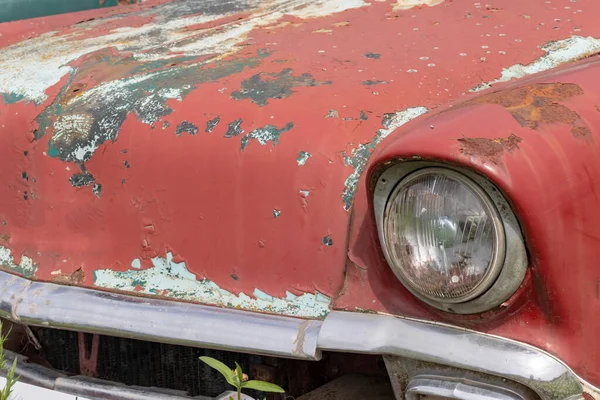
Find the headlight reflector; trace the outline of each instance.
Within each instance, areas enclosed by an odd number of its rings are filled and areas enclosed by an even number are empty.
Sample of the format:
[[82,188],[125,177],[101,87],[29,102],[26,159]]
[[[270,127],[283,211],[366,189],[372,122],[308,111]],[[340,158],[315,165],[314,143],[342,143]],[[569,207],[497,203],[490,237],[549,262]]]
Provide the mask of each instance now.
[[395,273],[410,290],[429,299],[446,303],[461,303],[481,295],[493,284],[502,268],[505,250],[505,239],[502,221],[492,201],[483,189],[471,179],[454,170],[433,167],[418,170],[405,177],[393,190],[385,208],[383,223],[383,241]]

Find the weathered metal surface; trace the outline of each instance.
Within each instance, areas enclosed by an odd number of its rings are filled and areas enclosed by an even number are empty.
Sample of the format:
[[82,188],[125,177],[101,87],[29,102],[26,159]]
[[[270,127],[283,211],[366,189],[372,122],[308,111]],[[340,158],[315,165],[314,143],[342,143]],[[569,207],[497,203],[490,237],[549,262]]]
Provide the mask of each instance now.
[[[600,27],[595,21],[600,5],[592,0],[489,1],[485,4],[460,1],[201,1],[165,0],[108,10],[0,25],[0,263],[7,270],[39,279],[261,311],[320,318],[332,308],[380,311],[432,319],[442,318],[415,301],[391,275],[376,247],[364,176],[369,158],[394,137],[394,130],[415,118],[436,114],[438,107],[500,82],[548,70],[599,52]],[[455,111],[462,118],[439,115],[411,134],[402,134],[402,146],[383,155],[430,156],[471,164],[494,176],[528,218],[524,225],[531,240],[538,297],[511,302],[513,317],[482,316],[481,329],[533,343],[558,354],[591,382],[600,382],[600,348],[590,349],[595,323],[589,319],[600,305],[591,260],[598,258],[591,246],[599,221],[582,218],[598,207],[588,187],[596,181],[595,133],[597,89],[586,65],[578,75],[558,80],[552,73],[528,89],[514,91],[510,97],[488,94]],[[538,296],[549,300],[542,313]]]
[[112,7],[112,6],[133,4],[137,0],[42,0],[0,0],[0,23],[5,22],[23,19],[47,16],[64,13],[68,13],[87,10],[104,7]]
[[[490,177],[509,197],[521,222],[529,250],[530,274],[514,297],[497,309],[485,314],[466,318],[448,315],[429,315],[433,319],[450,321],[537,345],[558,356],[593,382],[597,381],[599,349],[593,332],[599,327],[591,316],[600,312],[595,261],[600,255],[594,242],[600,235],[597,213],[598,199],[595,193],[600,167],[596,143],[599,132],[600,114],[596,108],[599,102],[600,82],[595,78],[600,71],[600,62],[592,60],[581,63],[572,70],[523,82],[519,87],[512,87],[468,101],[465,105],[444,109],[421,123],[416,123],[394,137],[371,159],[375,163],[397,157],[408,159],[414,156],[462,164]],[[377,250],[374,226],[368,213],[367,180],[361,180],[354,205],[355,216],[350,243],[350,265],[345,293],[336,302],[336,307],[358,307],[376,312],[421,316],[432,312],[421,307],[394,278]],[[574,130],[583,127],[587,130],[584,136],[574,134]],[[553,107],[557,112],[548,112],[544,107]]]

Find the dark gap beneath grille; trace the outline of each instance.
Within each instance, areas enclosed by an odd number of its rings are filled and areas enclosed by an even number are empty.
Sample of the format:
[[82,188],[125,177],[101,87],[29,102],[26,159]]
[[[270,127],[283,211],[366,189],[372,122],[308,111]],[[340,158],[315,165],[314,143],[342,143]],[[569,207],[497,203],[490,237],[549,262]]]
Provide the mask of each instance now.
[[[244,371],[250,371],[251,364],[262,364],[264,358],[260,356],[166,344],[114,337],[100,336],[98,358],[97,378],[134,386],[155,387],[186,391],[191,396],[203,395],[208,396],[216,396],[231,389],[220,374],[200,361],[199,356],[209,356],[217,359],[232,367],[237,361]],[[45,350],[45,357],[53,368],[71,374],[80,374],[78,336],[77,332],[44,328],[38,328],[37,332]],[[264,398],[259,394],[248,390],[247,394],[257,398]]]

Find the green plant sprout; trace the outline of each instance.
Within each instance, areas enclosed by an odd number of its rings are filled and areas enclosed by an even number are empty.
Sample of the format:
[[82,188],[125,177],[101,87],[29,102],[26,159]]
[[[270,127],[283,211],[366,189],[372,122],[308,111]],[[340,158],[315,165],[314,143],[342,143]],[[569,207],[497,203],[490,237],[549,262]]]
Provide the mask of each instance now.
[[[0,392],[0,400],[8,400],[10,395],[11,395],[13,386],[16,384],[19,378],[15,376],[17,361],[16,356],[11,367],[7,369],[6,376],[6,384]],[[4,335],[0,335],[0,370],[6,370],[6,360],[4,354],[4,344],[8,338],[9,332]],[[1,332],[2,325],[0,321],[0,330]]]
[[[241,400],[241,393],[242,389],[250,389],[264,392],[281,393],[285,392],[281,387],[275,384],[257,380],[246,380],[249,378],[242,371],[240,366],[236,361],[236,368],[232,370],[223,363],[211,357],[203,356],[199,359],[212,368],[218,371],[226,380],[229,384],[236,388],[237,394],[237,400]],[[233,397],[230,396],[230,400],[234,400]]]

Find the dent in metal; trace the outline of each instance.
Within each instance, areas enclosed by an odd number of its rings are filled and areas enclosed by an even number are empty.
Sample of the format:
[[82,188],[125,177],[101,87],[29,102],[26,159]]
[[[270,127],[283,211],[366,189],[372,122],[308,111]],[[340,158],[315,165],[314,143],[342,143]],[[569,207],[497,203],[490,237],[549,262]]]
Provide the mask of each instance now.
[[281,134],[290,130],[295,126],[292,122],[288,122],[285,126],[279,129],[275,126],[271,125],[267,125],[261,128],[257,128],[241,138],[241,151],[243,151],[249,144],[252,139],[256,140],[263,146],[267,144],[270,140],[272,142],[274,147],[279,143],[279,139]]
[[37,270],[37,264],[34,263],[33,260],[25,255],[22,255],[19,264],[16,264],[9,248],[0,245],[0,266],[7,269],[26,277],[34,277]]
[[292,316],[310,318],[321,318],[329,313],[330,299],[320,294],[305,293],[298,297],[288,292],[287,298],[282,299],[271,296],[258,289],[254,290],[253,294],[254,298],[242,293],[237,295],[220,288],[216,283],[206,279],[197,279],[196,275],[190,272],[184,262],[175,263],[171,253],[167,253],[166,258],[156,257],[152,259],[153,267],[144,270],[134,269],[122,272],[108,269],[94,271],[94,285],[102,288],[164,296],[177,299],[198,302],[212,305]]
[[345,209],[349,210],[352,206],[359,179],[371,155],[379,143],[397,128],[427,112],[427,108],[423,107],[414,107],[391,114],[385,114],[383,122],[384,129],[379,129],[371,142],[364,144],[360,144],[348,154],[344,151],[342,154],[346,166],[353,166],[354,172],[345,180],[345,188],[342,197]]
[[584,58],[596,54],[600,52],[600,40],[592,37],[573,36],[566,39],[551,42],[542,47],[546,54],[528,65],[516,64],[503,70],[500,78],[489,82],[485,82],[471,89],[470,92],[477,92],[492,87],[494,84],[520,78],[529,75],[549,70],[558,66]]

